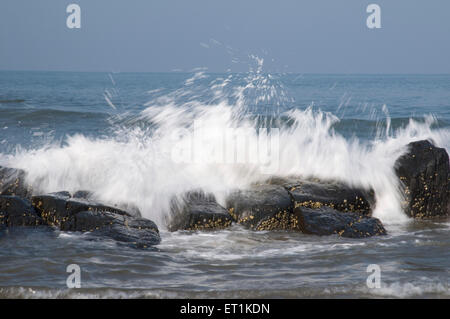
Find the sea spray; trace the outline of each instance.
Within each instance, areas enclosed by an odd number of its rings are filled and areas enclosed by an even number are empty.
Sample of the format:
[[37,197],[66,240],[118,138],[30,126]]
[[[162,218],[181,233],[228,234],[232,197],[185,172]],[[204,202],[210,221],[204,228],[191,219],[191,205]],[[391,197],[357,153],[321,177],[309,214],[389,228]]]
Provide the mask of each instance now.
[[[28,181],[40,192],[90,190],[98,200],[108,203],[131,203],[137,206],[145,216],[155,221],[159,227],[164,228],[171,198],[193,189],[201,189],[214,194],[222,205],[227,194],[231,189],[248,187],[252,183],[263,181],[272,175],[310,177],[339,180],[358,187],[371,188],[375,191],[377,200],[374,215],[386,223],[402,222],[407,219],[400,207],[401,197],[399,182],[394,172],[394,162],[405,150],[405,145],[414,140],[431,139],[439,146],[449,148],[449,130],[431,129],[437,120],[430,116],[421,121],[411,119],[407,125],[396,130],[387,128],[371,140],[363,141],[355,137],[348,139],[334,131],[334,127],[340,119],[332,114],[313,107],[302,108],[294,103],[273,76],[262,73],[258,67],[255,72],[244,75],[230,74],[223,78],[209,81],[207,73],[199,71],[179,89],[168,93],[164,90],[153,91],[154,98],[146,104],[139,116],[115,115],[115,119],[126,119],[126,125],[117,125],[112,135],[93,138],[79,134],[68,136],[62,143],[54,142],[41,147],[17,150],[14,155],[0,155],[0,164],[20,168],[28,172]],[[244,161],[204,161],[174,158],[174,147],[180,145],[193,152],[194,159],[201,159],[211,152],[211,146],[218,147],[238,153],[248,151],[245,145],[258,145],[261,141],[260,129],[278,129],[278,145],[276,157],[268,157],[269,161],[277,161],[276,169],[268,173],[261,166],[275,163]],[[245,136],[246,144],[231,144],[220,134],[209,134],[199,137],[195,134],[196,123],[220,133],[230,129],[251,128]],[[291,110],[283,111],[279,106],[289,104]]]

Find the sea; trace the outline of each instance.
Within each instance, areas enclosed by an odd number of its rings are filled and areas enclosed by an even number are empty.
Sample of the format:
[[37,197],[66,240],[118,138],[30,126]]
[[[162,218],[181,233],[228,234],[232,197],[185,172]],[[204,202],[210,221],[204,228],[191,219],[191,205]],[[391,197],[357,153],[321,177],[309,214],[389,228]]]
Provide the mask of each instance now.
[[[155,73],[0,71],[0,166],[20,168],[27,172],[27,180],[37,192],[90,190],[97,200],[107,204],[126,202],[137,206],[144,217],[153,220],[160,228],[161,244],[147,249],[136,249],[108,239],[91,241],[88,234],[61,231],[44,227],[31,228],[21,227],[0,230],[0,298],[450,298],[450,220],[421,221],[408,218],[401,209],[399,183],[394,173],[394,161],[404,153],[409,142],[426,139],[450,152],[450,75],[340,74],[312,74],[270,73],[258,66],[244,73],[213,73],[201,68],[186,72]],[[361,239],[350,239],[337,236],[317,236],[285,231],[250,231],[236,224],[225,230],[197,232],[167,230],[171,198],[197,188],[212,193],[222,205],[228,193],[265,180],[272,176],[331,179],[375,191],[377,201],[372,214],[386,226],[388,235]],[[80,268],[80,288],[69,288],[70,266],[74,264]],[[254,147],[266,143],[268,149]],[[379,284],[372,284],[375,274]]]

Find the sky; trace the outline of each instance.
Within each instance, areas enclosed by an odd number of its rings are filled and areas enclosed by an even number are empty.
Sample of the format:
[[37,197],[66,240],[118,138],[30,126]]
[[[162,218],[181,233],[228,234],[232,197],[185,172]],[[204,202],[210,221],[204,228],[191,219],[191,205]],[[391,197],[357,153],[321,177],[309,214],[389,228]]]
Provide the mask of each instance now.
[[[317,73],[450,73],[450,0],[271,0],[53,0],[0,0],[0,70],[96,71],[107,72],[147,72],[190,71],[201,66],[212,72],[247,71],[252,55],[264,59],[264,70],[272,72]],[[367,5],[377,3],[381,9],[381,29],[369,29],[366,24]],[[68,29],[66,8],[73,2],[81,7],[81,29]]]

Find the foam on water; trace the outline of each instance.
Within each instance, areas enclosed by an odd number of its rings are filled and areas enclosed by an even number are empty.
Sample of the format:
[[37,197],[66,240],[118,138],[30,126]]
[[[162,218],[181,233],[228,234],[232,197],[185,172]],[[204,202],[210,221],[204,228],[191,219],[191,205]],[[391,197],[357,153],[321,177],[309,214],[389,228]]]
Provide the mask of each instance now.
[[437,279],[435,280],[428,278],[421,278],[422,281],[420,283],[400,282],[395,282],[390,284],[382,285],[381,288],[372,290],[371,293],[377,296],[385,297],[404,298],[411,298],[426,295],[433,295],[442,297],[447,298],[450,294],[450,289],[447,283],[443,283]]
[[376,289],[369,289],[365,287],[355,286],[342,286],[330,288],[324,288],[273,290],[268,289],[256,290],[214,291],[203,292],[175,291],[168,289],[141,289],[137,290],[123,289],[110,289],[106,288],[92,289],[66,289],[64,290],[35,287],[16,287],[0,288],[0,297],[9,298],[43,299],[50,298],[91,299],[107,299],[111,298],[118,299],[155,298],[178,298],[183,299],[188,298],[192,299],[199,298],[278,298],[307,298],[314,297],[322,298],[339,296],[357,298],[399,298],[448,298],[450,295],[450,290],[447,285],[429,278],[425,278],[425,283],[416,284],[396,282],[384,285],[380,288]]
[[[293,175],[338,180],[357,186],[375,190],[377,201],[374,215],[386,223],[398,223],[407,220],[400,207],[401,198],[398,181],[394,172],[394,162],[406,150],[405,145],[414,140],[432,139],[437,146],[450,148],[450,130],[431,129],[436,119],[430,115],[422,122],[411,119],[408,125],[393,132],[387,124],[372,141],[362,141],[357,138],[347,139],[334,131],[333,126],[340,120],[335,115],[310,107],[281,112],[279,105],[293,102],[272,76],[261,73],[262,61],[258,60],[256,71],[237,79],[232,75],[224,79],[211,81],[206,87],[196,83],[207,79],[207,75],[201,71],[185,82],[185,87],[170,93],[154,90],[155,97],[145,105],[138,117],[127,118],[126,125],[118,125],[109,137],[90,138],[83,135],[68,136],[63,143],[55,142],[33,149],[18,149],[14,155],[0,154],[0,164],[25,169],[28,173],[27,179],[41,192],[91,190],[99,200],[109,203],[129,202],[139,207],[145,217],[153,219],[160,227],[164,228],[170,200],[173,196],[198,187],[215,194],[221,204],[230,189],[247,187],[252,183],[267,179],[270,175],[285,176]],[[265,137],[257,129],[266,127],[279,129],[277,152],[268,157],[263,164],[252,162],[205,161],[220,145],[226,155],[231,151],[249,158],[248,152]],[[222,133],[228,128],[247,128],[246,143],[229,145]],[[270,121],[254,115],[260,109],[272,116]],[[208,132],[202,136],[192,134],[193,129]],[[275,168],[268,174],[263,168],[268,166]],[[267,135],[264,143],[270,142],[271,135]],[[114,103],[108,95],[108,105]],[[187,155],[179,149],[191,151]],[[288,120],[280,121],[281,116]]]

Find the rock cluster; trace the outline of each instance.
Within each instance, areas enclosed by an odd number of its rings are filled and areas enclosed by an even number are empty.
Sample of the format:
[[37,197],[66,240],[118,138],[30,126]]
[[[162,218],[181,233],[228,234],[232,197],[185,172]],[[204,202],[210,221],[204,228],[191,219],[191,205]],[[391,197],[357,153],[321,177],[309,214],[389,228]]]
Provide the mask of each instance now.
[[[284,178],[273,177],[263,183],[257,184],[243,190],[235,190],[229,193],[222,207],[213,195],[199,190],[194,190],[173,198],[170,204],[170,219],[168,225],[170,231],[186,230],[191,231],[225,229],[235,222],[246,228],[257,231],[288,230],[314,235],[335,235],[352,238],[361,238],[386,234],[386,230],[377,218],[372,217],[372,211],[376,204],[374,191],[346,185],[338,181],[312,179],[307,180],[296,177]],[[49,194],[33,195],[33,190],[25,181],[25,172],[19,169],[0,167],[0,228],[16,226],[48,226],[55,227],[63,231],[75,231],[86,232],[128,243],[138,247],[145,247],[160,244],[159,229],[153,221],[143,218],[138,208],[129,204],[110,206],[93,201],[91,192],[81,190],[73,194],[63,191]],[[395,171],[401,183],[404,194],[404,210],[408,216],[416,218],[431,218],[448,216],[450,212],[450,170],[449,157],[445,149],[436,147],[429,141],[418,141],[408,144],[408,151],[396,161]]]
[[72,231],[89,232],[98,236],[111,238],[120,242],[125,242],[133,246],[143,248],[159,244],[161,239],[158,228],[154,222],[148,219],[142,218],[138,209],[130,205],[122,205],[118,207],[105,205],[91,200],[89,191],[77,191],[73,196],[68,192],[64,191],[42,195],[32,195],[32,189],[25,182],[25,172],[17,169],[0,167],[0,227],[25,226],[48,226],[55,227],[63,231]]
[[373,193],[350,187],[340,183],[329,181],[307,181],[288,179],[271,179],[272,185],[257,185],[246,191],[236,191],[229,196],[227,202],[227,208],[237,223],[254,230],[286,230],[299,231],[307,234],[322,235],[336,234],[343,237],[359,238],[387,234],[379,219],[371,217],[371,208],[368,197]]

